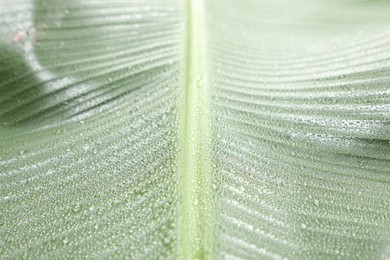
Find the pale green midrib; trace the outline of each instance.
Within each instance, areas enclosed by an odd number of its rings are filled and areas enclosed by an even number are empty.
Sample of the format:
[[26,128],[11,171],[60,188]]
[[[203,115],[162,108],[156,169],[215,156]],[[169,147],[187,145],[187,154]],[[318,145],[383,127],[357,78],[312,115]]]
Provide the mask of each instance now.
[[211,173],[207,155],[209,135],[207,127],[207,115],[208,99],[205,70],[204,51],[205,34],[203,0],[186,0],[186,10],[185,57],[184,67],[182,73],[182,84],[184,89],[181,98],[185,102],[178,104],[181,110],[180,117],[180,150],[177,169],[178,181],[179,204],[178,211],[178,241],[177,245],[178,255],[180,259],[206,259],[211,257],[212,249],[212,224],[213,220],[211,196]]

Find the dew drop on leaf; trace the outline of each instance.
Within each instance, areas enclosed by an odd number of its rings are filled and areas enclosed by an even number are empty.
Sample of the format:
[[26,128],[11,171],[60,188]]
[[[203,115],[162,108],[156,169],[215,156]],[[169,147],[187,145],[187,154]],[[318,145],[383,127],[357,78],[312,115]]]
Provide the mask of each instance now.
[[65,237],[62,241],[64,245],[66,245],[70,242],[68,237]]
[[72,211],[76,213],[80,211],[81,211],[82,207],[82,205],[78,203],[76,204],[75,204],[72,210],[74,210]]

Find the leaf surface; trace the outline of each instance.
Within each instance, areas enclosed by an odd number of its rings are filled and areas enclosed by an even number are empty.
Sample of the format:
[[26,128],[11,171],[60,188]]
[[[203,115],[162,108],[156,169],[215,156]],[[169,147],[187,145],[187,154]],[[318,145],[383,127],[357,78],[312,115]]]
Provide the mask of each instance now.
[[135,259],[176,258],[192,259],[335,258],[385,259],[390,257],[390,112],[389,72],[390,58],[390,21],[388,1],[328,1],[323,0],[273,1],[178,1],[174,0],[106,1],[3,0],[0,4],[0,183],[0,256],[7,258],[131,258]]

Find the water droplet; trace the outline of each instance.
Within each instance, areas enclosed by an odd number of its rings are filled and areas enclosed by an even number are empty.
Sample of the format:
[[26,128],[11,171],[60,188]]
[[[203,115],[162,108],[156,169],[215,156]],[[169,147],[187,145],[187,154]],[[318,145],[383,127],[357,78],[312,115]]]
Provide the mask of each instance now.
[[78,212],[82,209],[82,205],[78,203],[76,204],[75,204],[73,208],[73,212],[77,213]]
[[66,244],[65,245],[69,243],[69,241],[68,237],[65,237],[62,242],[64,243],[62,244]]

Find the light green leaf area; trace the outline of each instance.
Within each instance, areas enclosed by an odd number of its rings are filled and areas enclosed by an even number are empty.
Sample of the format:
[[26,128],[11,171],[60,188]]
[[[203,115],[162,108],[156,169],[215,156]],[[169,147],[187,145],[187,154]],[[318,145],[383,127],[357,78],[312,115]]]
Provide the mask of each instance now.
[[109,0],[0,0],[0,259],[65,259],[73,258],[184,259],[389,259],[390,252],[390,2],[355,0],[217,0]]

